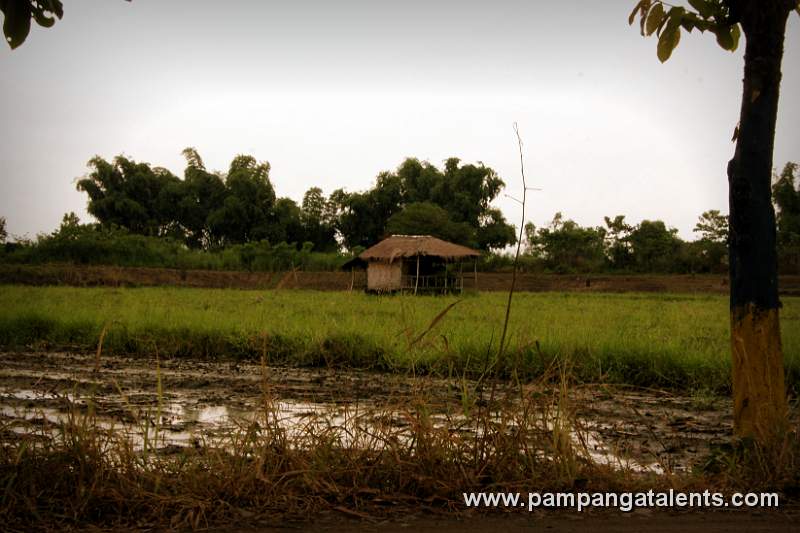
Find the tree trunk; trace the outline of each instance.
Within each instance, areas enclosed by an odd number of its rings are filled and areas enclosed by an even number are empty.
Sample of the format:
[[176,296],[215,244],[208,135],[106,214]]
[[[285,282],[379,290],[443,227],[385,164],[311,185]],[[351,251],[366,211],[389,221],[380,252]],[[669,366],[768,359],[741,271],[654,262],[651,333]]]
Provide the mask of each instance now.
[[780,333],[775,216],[771,198],[773,151],[786,20],[794,2],[787,0],[739,0],[730,2],[732,20],[741,22],[746,40],[743,92],[738,137],[734,156],[728,166],[730,222],[730,270],[731,286],[730,301],[733,372],[734,420],[736,434],[764,443],[779,434],[785,428],[787,413],[783,360]]

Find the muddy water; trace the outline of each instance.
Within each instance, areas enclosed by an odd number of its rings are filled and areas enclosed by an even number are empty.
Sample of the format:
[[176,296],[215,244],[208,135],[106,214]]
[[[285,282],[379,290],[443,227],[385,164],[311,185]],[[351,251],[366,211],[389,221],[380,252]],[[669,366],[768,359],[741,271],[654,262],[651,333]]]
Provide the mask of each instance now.
[[[401,431],[405,423],[403,414],[417,408],[421,397],[435,424],[458,426],[463,419],[465,394],[479,405],[487,396],[515,398],[530,395],[558,398],[558,392],[541,385],[527,385],[522,390],[482,389],[474,382],[354,371],[265,367],[257,364],[212,363],[187,360],[162,361],[86,355],[51,353],[0,353],[0,438],[23,438],[47,435],[77,412],[92,411],[99,426],[131,438],[138,448],[148,445],[163,448],[200,445],[243,429],[267,416],[290,437],[303,435],[306,429],[341,428],[354,420],[365,420],[377,412]],[[573,442],[596,461],[658,472],[686,470],[714,446],[726,443],[732,430],[729,399],[671,394],[666,392],[600,385],[572,387],[561,405],[569,406]]]

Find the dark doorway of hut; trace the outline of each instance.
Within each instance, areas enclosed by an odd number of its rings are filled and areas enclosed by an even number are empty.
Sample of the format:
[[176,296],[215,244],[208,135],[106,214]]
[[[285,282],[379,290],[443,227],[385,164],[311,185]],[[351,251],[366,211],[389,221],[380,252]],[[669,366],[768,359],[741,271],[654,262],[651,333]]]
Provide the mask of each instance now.
[[[401,266],[401,284],[400,291],[404,293],[419,294],[435,294],[464,293],[464,274],[463,261],[452,262],[436,257],[418,255],[411,258],[404,259]],[[477,260],[473,260],[471,267],[474,286],[477,289]]]

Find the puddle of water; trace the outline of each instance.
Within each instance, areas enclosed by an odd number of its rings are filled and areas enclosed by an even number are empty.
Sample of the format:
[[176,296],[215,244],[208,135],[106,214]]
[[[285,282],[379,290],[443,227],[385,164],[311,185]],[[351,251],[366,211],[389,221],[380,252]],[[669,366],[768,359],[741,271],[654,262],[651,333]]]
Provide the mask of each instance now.
[[[256,421],[265,414],[254,409],[239,408],[223,405],[209,405],[191,406],[174,402],[163,406],[158,427],[158,445],[188,446],[210,435],[237,429]],[[320,430],[326,428],[347,425],[348,419],[339,405],[332,404],[292,401],[278,401],[273,406],[274,422],[291,438],[303,436],[309,428]],[[11,429],[17,433],[30,433],[40,430],[55,436],[60,425],[67,423],[71,417],[67,411],[45,406],[9,405],[0,405],[0,416],[13,422]],[[100,415],[93,421],[99,428],[116,431],[119,435],[133,440],[135,450],[142,451],[146,437],[152,439],[156,432],[157,406],[149,406],[144,409],[134,409],[130,415],[140,423],[128,423]],[[10,391],[4,391],[3,397],[21,400],[36,400],[61,399],[65,396],[29,390]]]
[[573,433],[572,436],[573,445],[585,450],[595,463],[634,471],[655,473],[660,475],[666,473],[664,468],[658,461],[653,461],[647,462],[624,457],[622,454],[613,450],[594,432],[588,431],[579,436]]
[[[157,374],[151,360],[105,357],[99,373],[95,371],[94,356],[51,354],[0,354],[0,366],[9,363],[0,373],[0,425],[14,424],[16,432],[54,430],[67,419],[68,402],[78,405],[82,413],[89,402],[86,391],[98,391],[95,403],[98,425],[132,441],[139,450],[143,445],[145,427],[151,436],[157,421],[159,445],[192,446],[195,442],[224,436],[255,423],[264,424],[260,385],[266,374],[258,365],[180,361],[163,361],[160,369],[165,391],[160,407],[155,391]],[[415,422],[406,416],[418,391],[433,404],[426,404],[433,427],[467,437],[483,431],[459,413],[461,386],[444,379],[412,378],[375,373],[270,367],[267,373],[271,393],[281,399],[275,402],[268,424],[285,432],[288,439],[326,432],[344,445],[358,445],[371,432],[404,442],[409,439]],[[697,453],[680,449],[689,438],[695,447],[727,430],[719,421],[720,408],[706,416],[693,411],[690,398],[636,391],[588,388],[573,391],[581,435],[572,435],[573,446],[599,463],[657,472],[664,470],[654,458],[671,459],[670,453],[681,455],[679,461],[688,466]],[[661,440],[679,451],[655,454]],[[675,426],[674,422],[692,414],[694,424]],[[552,426],[540,420],[534,423],[545,432]],[[493,420],[513,431],[512,422]],[[546,395],[550,393],[532,389],[526,392]],[[709,433],[709,437],[696,437],[693,432]],[[654,429],[658,439],[651,440]]]
[[[173,402],[165,407],[156,437],[155,425],[156,409],[152,408],[137,414],[141,424],[123,423],[100,415],[94,422],[97,427],[114,432],[119,437],[131,439],[135,452],[145,449],[145,440],[149,438],[149,447],[161,448],[167,446],[185,447],[204,441],[208,438],[240,428],[259,420],[264,415],[255,410],[221,405],[189,406]],[[359,435],[363,438],[363,429],[370,429],[369,417],[360,417],[375,413],[364,407],[357,408],[332,404],[290,401],[279,401],[274,404],[274,421],[281,430],[285,431],[288,438],[300,440],[308,435],[309,429],[318,434],[323,431],[342,429],[336,433],[343,446],[356,444]],[[0,411],[4,418],[27,423],[12,425],[14,433],[23,434],[39,431],[55,435],[60,425],[69,421],[69,413],[48,407],[30,407],[2,405]],[[594,433],[588,432],[581,435],[571,434],[574,449],[583,450],[597,463],[639,471],[663,473],[663,469],[658,462],[643,463],[623,458],[614,452]],[[480,428],[471,428],[461,424],[464,420],[463,415],[435,415],[430,418],[436,428],[450,427],[471,433],[480,432]],[[413,438],[396,413],[391,413],[392,426],[397,428],[396,435],[401,442]],[[18,391],[12,397],[26,400],[49,397],[35,391]]]
[[52,400],[65,399],[71,401],[75,401],[75,395],[69,392],[63,393],[58,393],[51,391],[43,391],[28,389],[18,389],[14,390],[6,389],[0,389],[0,401],[5,399],[28,400]]
[[28,421],[42,419],[40,420],[56,423],[66,420],[66,415],[51,408],[44,408],[28,409],[4,405],[0,407],[0,413],[3,417],[11,419],[19,419]]
[[38,391],[28,390],[10,391],[2,390],[2,396],[5,397],[26,400],[31,400],[35,399],[42,398],[44,393]]

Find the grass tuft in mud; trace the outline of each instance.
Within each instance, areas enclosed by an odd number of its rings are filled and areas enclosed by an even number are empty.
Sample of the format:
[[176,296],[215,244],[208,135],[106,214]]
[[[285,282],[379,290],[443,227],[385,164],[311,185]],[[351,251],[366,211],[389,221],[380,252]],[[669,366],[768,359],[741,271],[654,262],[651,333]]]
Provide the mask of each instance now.
[[[120,429],[101,424],[95,410],[97,398],[62,398],[65,416],[57,424],[38,423],[22,434],[0,421],[0,483],[5,488],[0,503],[0,520],[6,531],[81,527],[204,528],[222,524],[272,524],[285,518],[308,518],[323,510],[337,510],[349,516],[372,518],[414,510],[463,511],[463,492],[593,491],[702,490],[778,490],[791,496],[800,448],[795,434],[769,452],[750,446],[718,452],[693,474],[655,474],[620,464],[598,463],[569,401],[569,383],[565,369],[551,369],[558,387],[516,388],[485,381],[482,389],[464,385],[461,408],[444,414],[429,409],[435,400],[421,389],[409,402],[380,408],[353,409],[337,417],[318,417],[290,426],[283,424],[267,371],[263,365],[260,406],[251,421],[240,423],[234,430],[217,436],[201,435],[189,446],[166,445],[159,439],[161,402],[153,411],[128,413],[138,430],[135,438]],[[159,398],[166,394],[158,379]]]
[[431,413],[424,394],[405,404],[385,409],[354,410],[342,418],[321,418],[288,428],[283,424],[265,377],[262,404],[255,419],[219,437],[203,437],[188,447],[162,446],[158,439],[158,418],[130,413],[139,425],[138,439],[97,422],[91,400],[83,407],[65,399],[67,416],[61,423],[20,434],[1,426],[0,481],[5,489],[0,505],[0,519],[8,529],[48,528],[81,525],[177,527],[201,528],[224,522],[286,516],[299,517],[324,509],[338,509],[357,516],[412,506],[449,510],[462,507],[462,492],[478,490],[570,490],[577,488],[620,490],[649,482],[595,463],[580,439],[575,439],[570,410],[559,395],[530,395],[519,401],[478,401],[478,396],[465,397],[465,410],[438,418]]

